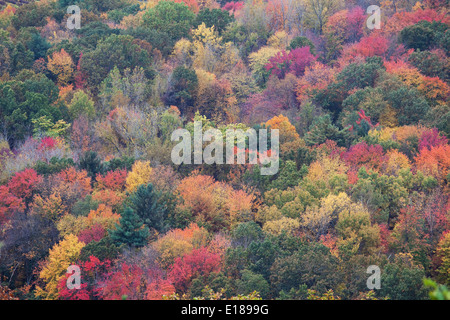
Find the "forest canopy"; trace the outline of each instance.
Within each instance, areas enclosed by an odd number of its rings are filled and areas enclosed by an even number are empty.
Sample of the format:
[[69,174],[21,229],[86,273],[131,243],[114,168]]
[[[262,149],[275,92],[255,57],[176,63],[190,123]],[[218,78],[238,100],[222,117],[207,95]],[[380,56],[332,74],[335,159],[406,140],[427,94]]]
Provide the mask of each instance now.
[[[332,299],[359,300],[374,299],[413,300],[448,297],[450,282],[450,39],[448,2],[439,0],[408,1],[318,0],[149,0],[76,0],[0,1],[0,299],[118,300],[207,299]],[[178,129],[194,130],[194,121],[202,121],[204,128],[224,132],[230,129],[279,130],[279,171],[274,175],[261,175],[262,164],[174,164],[172,133]],[[381,288],[367,287],[369,265],[381,269]],[[76,265],[81,270],[81,288],[68,288],[69,267]],[[79,7],[80,28],[68,28],[75,14],[67,11],[68,6]],[[377,19],[367,6],[379,7],[379,28],[369,27],[368,19]],[[234,148],[248,157],[250,150],[247,141],[242,149]]]

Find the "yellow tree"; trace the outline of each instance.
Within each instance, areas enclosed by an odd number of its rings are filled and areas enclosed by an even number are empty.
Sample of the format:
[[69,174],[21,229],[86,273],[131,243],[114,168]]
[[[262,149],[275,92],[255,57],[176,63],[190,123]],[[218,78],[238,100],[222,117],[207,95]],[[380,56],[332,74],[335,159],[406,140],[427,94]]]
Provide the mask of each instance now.
[[74,235],[67,235],[60,243],[55,245],[50,251],[44,266],[40,273],[40,278],[45,282],[45,286],[43,289],[39,287],[37,289],[37,296],[41,297],[47,300],[58,299],[58,284],[65,275],[69,266],[76,262],[80,255],[81,250],[85,245],[77,240],[79,239]]
[[150,166],[150,161],[143,161],[137,160],[132,167],[132,171],[128,175],[126,179],[126,190],[129,192],[134,192],[139,185],[148,183],[151,177],[152,168]]
[[70,55],[63,49],[59,52],[55,51],[52,56],[48,56],[48,61],[47,68],[57,77],[58,85],[61,86],[67,86],[72,77],[74,70],[74,63]]
[[442,237],[437,246],[436,255],[439,261],[439,266],[437,270],[441,281],[447,285],[450,285],[450,231],[447,231]]
[[205,247],[208,243],[209,234],[207,230],[192,222],[189,227],[184,229],[174,229],[170,231],[154,243],[153,246],[158,252],[160,254],[159,259],[159,263],[164,269],[170,266],[174,262],[177,257],[181,257],[186,254],[191,252],[193,249],[197,249],[201,247]]
[[280,115],[272,118],[265,123],[266,127],[270,127],[270,129],[279,129],[279,136],[280,148],[281,152],[289,151],[291,150],[295,150],[300,147],[305,146],[305,142],[301,139],[294,126],[292,125],[287,117],[282,115]]

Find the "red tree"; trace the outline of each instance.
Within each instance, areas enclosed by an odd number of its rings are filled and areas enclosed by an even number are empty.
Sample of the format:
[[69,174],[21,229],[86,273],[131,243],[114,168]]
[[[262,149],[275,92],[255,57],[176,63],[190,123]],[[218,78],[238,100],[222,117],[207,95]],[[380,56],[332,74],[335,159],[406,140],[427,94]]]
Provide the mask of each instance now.
[[220,271],[220,261],[221,263],[220,255],[215,253],[211,253],[207,248],[203,247],[198,249],[194,249],[191,253],[187,254],[182,257],[178,257],[170,270],[168,276],[174,283],[176,289],[181,292],[186,292],[190,285],[193,279],[197,278],[199,276],[206,276],[213,272],[217,272]]
[[272,75],[276,75],[280,79],[284,79],[287,73],[291,73],[298,77],[303,75],[305,71],[306,67],[310,66],[318,57],[310,53],[310,46],[293,49],[288,54],[285,50],[278,52],[275,56],[270,58],[268,63],[265,65],[266,70],[271,71]]

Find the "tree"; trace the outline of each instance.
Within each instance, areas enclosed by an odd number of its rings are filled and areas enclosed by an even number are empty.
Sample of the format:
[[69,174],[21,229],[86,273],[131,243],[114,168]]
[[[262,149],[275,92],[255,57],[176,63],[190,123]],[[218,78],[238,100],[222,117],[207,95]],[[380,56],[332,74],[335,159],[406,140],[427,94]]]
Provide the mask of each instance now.
[[189,253],[194,249],[197,249],[201,247],[205,247],[208,245],[209,235],[208,231],[204,228],[192,222],[189,226],[183,229],[173,229],[169,231],[155,242],[154,241],[153,246],[159,253],[158,261],[161,267],[165,269],[169,268],[174,263],[176,258],[181,257]]
[[438,22],[431,22],[423,20],[411,26],[404,28],[400,33],[399,40],[408,48],[418,49],[422,51],[424,50],[428,50],[432,44],[436,41],[436,37],[440,37],[439,33],[443,33],[448,28],[445,24]]
[[[149,52],[134,42],[134,38],[129,35],[117,35],[113,34],[98,41],[95,49],[84,54],[81,63],[81,72],[87,75],[87,83],[94,93],[98,93],[99,88],[101,83],[115,66],[121,71],[128,69],[132,70],[138,67],[144,68],[146,77],[153,78],[153,72],[151,68],[151,58]],[[105,56],[104,52],[108,52],[108,56]]]
[[148,227],[144,225],[142,221],[136,213],[131,208],[127,207],[123,210],[118,226],[116,224],[116,230],[108,231],[113,241],[119,244],[124,244],[131,247],[142,247],[147,244],[147,239],[149,235]]
[[437,273],[440,280],[445,284],[450,285],[450,231],[446,231],[442,236],[437,246],[436,252],[436,256],[438,260],[437,265]]
[[198,84],[198,80],[196,72],[194,70],[186,68],[182,66],[179,66],[174,69],[172,76],[169,90],[166,91],[165,98],[167,105],[176,105],[184,115],[187,111],[187,107],[193,107],[195,99],[197,92]]
[[339,1],[333,0],[308,0],[306,3],[306,22],[308,26],[315,29],[316,33],[321,34],[324,26],[329,16],[339,4]]
[[331,122],[331,118],[328,114],[323,116],[316,118],[311,125],[308,132],[305,135],[304,139],[307,144],[310,145],[322,144],[328,140],[332,140],[337,142],[342,145],[343,143],[344,133],[337,127]]
[[415,159],[417,169],[422,171],[427,174],[435,177],[439,181],[443,182],[447,177],[450,171],[450,145],[438,145],[429,149],[427,148],[422,148],[419,153]]
[[163,201],[162,193],[156,190],[150,182],[148,185],[142,184],[136,190],[128,199],[130,206],[136,214],[150,230],[153,230],[159,233],[165,232],[168,228],[167,220],[168,218],[168,207]]
[[84,91],[80,90],[74,93],[73,98],[70,103],[68,107],[71,115],[73,119],[77,118],[81,116],[85,116],[90,119],[94,119],[95,113],[94,102]]
[[72,59],[70,55],[63,49],[59,52],[54,51],[52,57],[48,56],[48,62],[47,67],[57,78],[59,86],[66,86],[72,79],[73,74],[74,70],[74,64]]
[[78,241],[77,237],[73,235],[68,235],[59,243],[50,250],[48,258],[45,265],[39,275],[46,285],[43,289],[39,287],[37,289],[37,295],[45,299],[55,299],[59,297],[59,291],[58,287],[61,280],[65,275],[69,266],[73,264],[78,260],[81,250],[84,246],[84,244]]
[[181,257],[176,258],[174,263],[169,270],[168,276],[174,283],[175,289],[179,292],[186,292],[195,278],[202,276],[207,276],[211,273],[218,272],[222,269],[220,265],[221,260],[219,254],[209,252],[208,249],[203,247],[204,248],[194,249],[192,252]]
[[129,192],[133,192],[142,184],[148,184],[152,170],[150,166],[150,161],[137,161],[133,164],[131,172],[130,171],[126,179],[126,190]]
[[270,290],[269,283],[265,280],[263,276],[259,274],[256,274],[249,270],[243,270],[241,273],[241,278],[237,282],[237,289],[240,294],[249,294],[255,291],[258,292],[263,299],[268,298]]
[[42,177],[38,175],[34,169],[27,169],[23,171],[15,173],[15,174],[8,183],[8,188],[11,193],[15,196],[19,198],[23,199],[24,203],[28,205],[31,201],[34,193],[38,184],[42,181]]
[[298,77],[303,75],[305,71],[306,67],[312,64],[317,58],[317,56],[313,56],[310,51],[310,47],[302,47],[291,50],[288,54],[285,50],[278,52],[275,56],[271,57],[265,67],[267,71],[270,71],[272,75],[276,75],[281,79],[283,79],[287,73],[292,73]]
[[214,26],[215,30],[220,34],[225,30],[228,24],[234,21],[234,16],[229,14],[226,10],[204,8],[199,11],[196,17],[195,25],[201,25],[203,22],[209,28]]
[[178,3],[170,1],[159,1],[154,7],[147,10],[143,17],[143,26],[149,29],[153,29],[158,31],[167,33],[173,41],[176,41],[187,36],[190,29],[193,26],[195,18],[195,14],[191,11],[185,3]]
[[91,181],[95,181],[96,177],[99,173],[103,172],[103,166],[100,159],[95,151],[89,151],[85,153],[84,153],[82,157],[80,158],[78,166],[80,170],[86,170],[86,171],[91,179]]

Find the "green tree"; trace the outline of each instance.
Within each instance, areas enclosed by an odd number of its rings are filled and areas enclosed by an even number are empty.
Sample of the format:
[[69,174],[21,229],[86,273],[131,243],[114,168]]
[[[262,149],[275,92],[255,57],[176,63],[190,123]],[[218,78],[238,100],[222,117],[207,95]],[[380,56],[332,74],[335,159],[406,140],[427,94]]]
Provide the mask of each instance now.
[[195,15],[192,11],[190,11],[187,5],[183,3],[178,3],[171,1],[159,1],[154,7],[147,10],[143,17],[143,25],[147,28],[167,33],[172,40],[176,41],[184,37],[188,37],[189,32],[194,23]]
[[187,107],[193,107],[198,86],[198,79],[195,70],[186,68],[182,66],[179,66],[174,69],[170,83],[170,87],[167,91],[165,95],[165,100],[167,105],[173,105],[177,106],[183,115],[187,111]]
[[251,293],[257,291],[263,299],[268,298],[270,292],[270,288],[269,283],[265,280],[263,276],[246,269],[241,272],[241,278],[237,282],[237,289],[238,293],[246,295]]
[[69,106],[69,112],[73,119],[75,119],[82,115],[86,116],[91,119],[94,118],[95,114],[94,101],[90,99],[90,98],[84,91],[80,90],[75,93],[71,102]]
[[96,46],[95,50],[87,52],[82,58],[81,69],[87,76],[87,83],[91,86],[94,93],[98,93],[97,92],[101,83],[115,66],[121,71],[128,69],[133,70],[137,67],[143,67],[147,78],[153,78],[153,71],[151,67],[151,58],[149,52],[134,42],[134,37],[127,35],[117,35],[113,34],[99,41]]
[[205,23],[206,27],[210,28],[214,26],[216,31],[220,34],[224,31],[228,24],[234,21],[234,16],[230,15],[228,11],[220,9],[213,9],[205,8],[200,10],[196,17],[195,26],[202,25],[200,24]]
[[163,232],[167,230],[168,206],[163,200],[163,196],[161,192],[156,190],[151,183],[147,185],[140,185],[136,190],[129,198],[130,206],[136,214],[150,230],[155,230],[158,232]]
[[126,207],[122,213],[119,221],[120,225],[116,225],[116,229],[108,231],[112,240],[119,245],[123,244],[127,245],[131,247],[144,247],[147,243],[147,239],[149,235],[149,231],[137,214],[130,207]]

